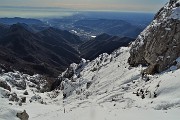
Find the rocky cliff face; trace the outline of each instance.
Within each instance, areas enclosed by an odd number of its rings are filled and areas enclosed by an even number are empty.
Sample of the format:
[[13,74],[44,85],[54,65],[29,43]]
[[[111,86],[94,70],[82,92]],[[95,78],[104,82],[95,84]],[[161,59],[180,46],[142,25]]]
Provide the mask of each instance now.
[[180,55],[180,0],[170,0],[164,7],[160,9],[160,11],[156,14],[154,19],[150,25],[144,30],[132,44],[132,47],[130,51],[130,57],[128,61],[131,66],[136,66],[140,64],[147,65],[149,65],[145,72],[149,73],[147,74],[152,74],[156,72],[161,72],[169,67],[174,64],[175,64],[176,60]]

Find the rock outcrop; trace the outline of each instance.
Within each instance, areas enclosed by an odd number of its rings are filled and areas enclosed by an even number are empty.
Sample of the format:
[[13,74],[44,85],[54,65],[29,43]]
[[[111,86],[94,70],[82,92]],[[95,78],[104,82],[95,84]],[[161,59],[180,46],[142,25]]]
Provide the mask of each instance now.
[[25,110],[21,113],[17,113],[17,115],[15,115],[19,118],[21,119],[19,120],[28,120],[29,119],[29,115],[27,114]]
[[9,97],[9,101],[13,101],[18,102],[19,100],[19,99],[16,93],[14,92],[12,93],[11,93]]
[[132,44],[132,46],[130,52],[130,57],[128,61],[131,66],[136,66],[140,64],[150,66],[144,71],[148,74],[153,74],[159,72],[161,72],[165,70],[174,64],[176,64],[176,60],[180,55],[180,8],[179,3],[180,5],[180,0],[170,0],[170,2],[168,3],[162,8],[159,11],[155,16],[154,20],[152,22],[138,37]]
[[0,87],[1,87],[7,90],[11,91],[11,87],[8,85],[6,81],[4,81],[0,80]]

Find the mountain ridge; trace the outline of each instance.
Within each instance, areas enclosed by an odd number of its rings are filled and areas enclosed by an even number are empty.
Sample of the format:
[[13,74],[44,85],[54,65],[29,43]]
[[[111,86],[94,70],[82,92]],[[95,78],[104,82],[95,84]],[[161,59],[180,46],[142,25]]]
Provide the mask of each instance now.
[[79,51],[81,52],[81,56],[86,59],[91,60],[95,59],[97,57],[101,54],[106,53],[110,54],[111,53],[115,50],[122,46],[128,46],[130,42],[134,41],[134,39],[133,38],[125,37],[112,36],[104,33],[105,34],[102,34],[93,39],[86,42],[85,42],[79,46]]
[[162,7],[156,15],[153,21],[138,37],[132,45],[132,47],[130,53],[131,55],[128,62],[133,66],[136,66],[140,64],[147,65],[149,66],[145,72],[149,74],[153,74],[157,72],[161,72],[169,68],[171,65],[176,64],[175,61],[180,55],[179,53],[180,49],[180,43],[179,45],[180,35],[180,22],[179,18],[180,18],[179,12],[175,12],[179,10],[179,6],[178,5],[180,2],[179,0],[171,0],[171,1],[167,3],[164,7]]
[[[46,29],[36,32],[34,32],[32,27],[28,25],[23,23],[18,23],[7,27],[2,24],[2,29],[6,29],[3,34],[0,38],[0,44],[1,52],[0,50],[1,58],[1,64],[5,64],[6,66],[13,67],[11,68],[17,70],[33,75],[31,74],[37,73],[55,77],[67,68],[71,63],[75,62],[77,63],[81,61],[82,55],[81,51],[79,51],[81,44],[86,44],[91,47],[92,43],[90,42],[83,43],[79,37],[79,36],[73,34],[65,30],[61,30],[54,28],[50,27]],[[124,38],[114,37],[107,34],[104,34],[96,37],[94,41],[100,41],[100,43],[93,42],[93,46],[101,46],[100,51],[102,52],[94,51],[95,56],[92,56],[90,59],[92,60],[100,54],[106,52],[110,53],[114,50],[121,46],[126,45],[133,39],[128,38]],[[119,44],[112,46],[110,50],[106,49],[119,40]],[[84,49],[82,46],[81,50],[87,50],[91,52],[91,49],[86,47]],[[106,41],[106,46],[105,44],[99,45],[104,41]],[[122,44],[124,39],[125,43],[126,44]],[[86,55],[89,56],[91,55]]]
[[[25,65],[32,75],[32,73],[34,74],[33,70],[39,73],[43,74],[43,72],[40,72],[42,66],[43,69],[44,67],[40,64],[46,62],[49,67],[46,68],[53,70],[54,69],[54,72],[56,75],[57,76],[59,72],[58,71],[64,70],[67,65],[73,62],[78,62],[80,59],[78,54],[75,50],[73,51],[74,48],[66,43],[61,43],[61,42],[55,45],[56,44],[51,44],[51,42],[48,43],[43,41],[44,39],[38,34],[33,33],[29,31],[19,24],[16,24],[11,26],[6,35],[0,39],[0,44],[2,49],[8,49],[8,51],[11,51],[9,55],[9,53],[5,56],[7,57],[16,59],[17,65],[14,64],[14,65],[10,63],[10,65],[15,66],[16,70],[20,70],[19,67],[23,65],[23,63],[27,63],[27,65],[25,64]],[[40,69],[38,68],[34,68],[36,64],[40,67]],[[32,66],[32,70],[27,67],[28,66]],[[22,64],[19,66],[19,62],[17,61],[21,61]],[[69,56],[65,55],[69,53]],[[49,74],[46,71],[45,74]],[[52,65],[53,66],[55,67],[52,69]],[[59,40],[63,39],[61,37]],[[51,74],[53,72],[51,72],[48,70]],[[39,69],[40,70],[35,70],[35,69]],[[59,66],[58,70],[57,66]],[[61,53],[64,52],[64,54]],[[72,56],[72,58],[69,57]]]
[[[91,61],[83,59],[79,64],[73,63],[63,72],[58,77],[53,87],[53,91],[46,92],[48,83],[45,78],[40,75],[29,75],[16,71],[5,73],[3,69],[0,68],[0,96],[1,106],[0,119],[11,120],[23,117],[35,120],[49,119],[58,120],[62,118],[64,120],[69,120],[73,119],[78,120],[117,120],[121,119],[130,120],[155,120],[159,119],[166,120],[179,120],[180,106],[180,60],[180,56],[176,57],[180,49],[175,47],[175,51],[170,49],[165,50],[169,55],[171,52],[172,58],[165,58],[165,64],[163,62],[163,56],[160,63],[165,69],[167,64],[171,67],[161,71],[157,71],[158,73],[152,75],[144,72],[148,68],[142,65],[150,64],[149,67],[153,65],[154,53],[156,58],[156,52],[161,53],[169,45],[174,44],[174,40],[168,38],[177,37],[180,35],[169,28],[177,26],[176,22],[177,15],[170,16],[180,7],[177,7],[176,3],[180,3],[180,0],[170,0],[170,2],[165,5],[159,14],[159,18],[151,23],[129,47],[122,47],[114,51],[110,54],[104,53],[99,55],[98,57]],[[104,34],[98,38],[114,39],[115,37]],[[170,20],[164,19],[167,15]],[[171,60],[174,60],[174,65],[171,64]],[[171,15],[163,13],[164,10]],[[151,57],[148,61],[149,53]],[[171,59],[167,63],[166,59]],[[167,37],[161,37],[162,34]],[[136,52],[142,53],[140,55]]]

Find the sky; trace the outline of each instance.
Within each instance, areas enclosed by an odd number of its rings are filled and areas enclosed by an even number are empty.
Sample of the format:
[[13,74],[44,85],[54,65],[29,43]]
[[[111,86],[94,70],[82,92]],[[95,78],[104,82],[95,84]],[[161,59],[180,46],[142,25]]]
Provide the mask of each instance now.
[[50,15],[54,16],[59,12],[60,12],[64,15],[70,15],[71,13],[69,12],[70,10],[75,11],[111,11],[130,12],[148,12],[153,13],[151,12],[156,12],[169,0],[0,0],[0,16],[13,16],[17,15],[22,16],[29,16],[33,15],[36,16],[45,15],[43,16]]

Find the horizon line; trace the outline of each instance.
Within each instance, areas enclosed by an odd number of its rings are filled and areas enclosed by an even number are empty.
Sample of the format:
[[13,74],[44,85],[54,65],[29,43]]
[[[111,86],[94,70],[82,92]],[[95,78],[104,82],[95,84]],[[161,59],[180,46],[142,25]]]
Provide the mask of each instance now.
[[133,11],[129,10],[130,11],[126,10],[114,9],[110,10],[102,9],[80,9],[72,8],[58,7],[43,7],[29,6],[1,6],[0,4],[0,9],[4,9],[2,8],[7,9],[5,8],[10,9],[30,9],[28,10],[35,9],[43,9],[58,10],[62,10],[68,12],[82,12],[86,11],[84,12],[88,11],[87,12],[91,11],[104,12],[122,12],[137,13],[151,13],[153,14],[157,12],[158,11],[142,11],[144,10],[140,11],[141,10],[137,11]]

